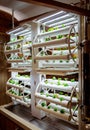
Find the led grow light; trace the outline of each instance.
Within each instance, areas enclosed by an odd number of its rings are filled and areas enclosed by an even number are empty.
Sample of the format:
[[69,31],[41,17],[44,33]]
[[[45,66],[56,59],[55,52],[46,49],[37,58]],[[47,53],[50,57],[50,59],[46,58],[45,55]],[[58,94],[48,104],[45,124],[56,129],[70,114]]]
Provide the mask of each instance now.
[[24,26],[19,26],[16,28],[9,30],[11,31],[5,32],[8,34],[15,34],[21,32],[22,34],[24,30],[30,30],[27,28],[30,28],[30,25],[22,25]]
[[61,12],[58,12],[49,16],[43,18],[37,21],[40,22],[44,20],[47,20],[49,18],[56,16],[56,15],[64,13],[64,11],[59,11]]
[[28,33],[32,30],[30,29],[25,29],[25,30],[15,33],[15,35],[25,35],[23,34]]
[[58,20],[62,20],[61,19],[71,16],[68,14],[65,15],[60,17],[57,17],[57,18],[44,22],[44,24],[48,24],[52,22],[54,22]]
[[[66,23],[65,22],[64,26],[68,26],[73,24],[77,24],[79,22],[77,20],[72,22]],[[56,26],[59,28],[62,27],[61,23],[60,25]]]
[[76,20],[75,18],[71,18],[69,19],[68,19],[55,23],[49,25],[49,27],[55,26],[61,24],[68,23],[68,22]]

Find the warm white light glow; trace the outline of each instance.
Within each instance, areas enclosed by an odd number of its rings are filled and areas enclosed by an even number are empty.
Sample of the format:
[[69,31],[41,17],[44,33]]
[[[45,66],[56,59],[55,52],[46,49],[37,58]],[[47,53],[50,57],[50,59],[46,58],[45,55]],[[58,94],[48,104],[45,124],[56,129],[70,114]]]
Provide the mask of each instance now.
[[64,13],[64,11],[59,11],[61,12],[58,12],[49,16],[43,18],[37,21],[40,22],[47,19],[55,16],[59,14]]

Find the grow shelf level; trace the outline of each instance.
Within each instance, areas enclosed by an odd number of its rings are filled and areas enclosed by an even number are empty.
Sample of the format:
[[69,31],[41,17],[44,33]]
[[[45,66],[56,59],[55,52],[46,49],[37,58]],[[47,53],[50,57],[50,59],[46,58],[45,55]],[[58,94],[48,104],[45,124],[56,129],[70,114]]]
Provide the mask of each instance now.
[[57,75],[61,75],[61,76],[74,74],[78,73],[78,68],[63,68],[65,69],[61,68],[42,68],[44,69],[40,68],[38,68],[35,70],[39,73],[44,74]]
[[49,113],[50,114],[52,114],[61,119],[62,119],[66,121],[70,121],[71,119],[70,114],[67,113],[63,114],[61,114],[58,110],[57,112],[52,109],[47,109],[47,107],[43,107],[39,104],[36,106],[37,108]]
[[7,69],[9,70],[7,71],[12,72],[18,72],[23,73],[25,72],[29,72],[33,69],[30,67],[17,67],[19,68],[15,67],[11,67]]

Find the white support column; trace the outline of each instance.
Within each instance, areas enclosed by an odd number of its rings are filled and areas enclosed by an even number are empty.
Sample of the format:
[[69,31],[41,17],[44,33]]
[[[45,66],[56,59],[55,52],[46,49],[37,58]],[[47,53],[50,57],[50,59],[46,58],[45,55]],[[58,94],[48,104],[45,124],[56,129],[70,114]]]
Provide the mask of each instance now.
[[[33,60],[32,62],[32,66],[31,79],[31,111],[33,116],[39,118],[40,119],[45,116],[45,113],[44,112],[40,110],[35,107],[35,91],[38,84],[41,80],[41,75],[36,72],[35,69],[36,68],[38,67],[38,63]],[[34,39],[39,32],[40,34],[40,25],[38,24],[33,22],[32,25],[32,41],[34,45]],[[32,46],[32,59],[34,59],[34,55],[33,48]],[[38,50],[34,50],[37,51],[38,53]]]

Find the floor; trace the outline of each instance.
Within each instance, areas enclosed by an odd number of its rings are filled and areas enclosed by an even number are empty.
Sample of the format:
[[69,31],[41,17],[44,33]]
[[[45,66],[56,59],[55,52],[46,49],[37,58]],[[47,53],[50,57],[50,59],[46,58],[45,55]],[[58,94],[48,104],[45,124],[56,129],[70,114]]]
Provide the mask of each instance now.
[[77,126],[75,126],[71,124],[66,122],[59,119],[57,119],[53,117],[46,117],[42,119],[41,120],[34,117],[32,115],[30,111],[30,108],[27,108],[23,106],[19,105],[14,105],[16,106],[11,106],[7,108],[7,109],[11,111],[17,115],[21,117],[30,122],[39,127],[43,130],[78,130]]

